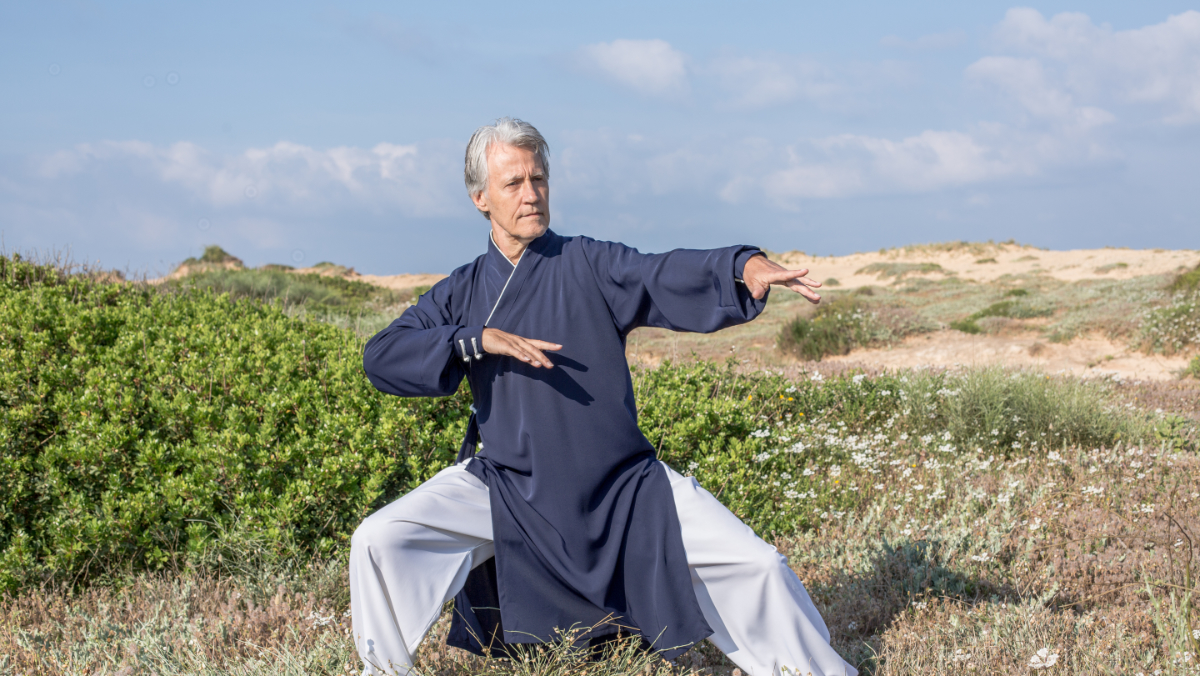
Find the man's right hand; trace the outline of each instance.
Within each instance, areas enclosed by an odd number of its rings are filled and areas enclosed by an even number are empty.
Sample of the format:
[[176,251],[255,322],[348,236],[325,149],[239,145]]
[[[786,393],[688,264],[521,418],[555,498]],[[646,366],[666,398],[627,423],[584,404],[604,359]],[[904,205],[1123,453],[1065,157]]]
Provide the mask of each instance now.
[[552,368],[552,364],[542,351],[557,351],[562,349],[561,345],[540,340],[526,338],[491,328],[484,328],[482,336],[483,350],[487,353],[515,357],[536,367]]

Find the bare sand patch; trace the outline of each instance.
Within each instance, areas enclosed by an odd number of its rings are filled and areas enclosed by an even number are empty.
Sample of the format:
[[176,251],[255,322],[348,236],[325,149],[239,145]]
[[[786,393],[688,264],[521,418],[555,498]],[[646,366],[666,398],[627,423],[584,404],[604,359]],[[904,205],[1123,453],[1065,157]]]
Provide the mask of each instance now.
[[402,274],[386,276],[378,275],[357,275],[351,279],[398,291],[411,289],[423,286],[431,286],[448,276],[444,274],[418,273],[420,274]]

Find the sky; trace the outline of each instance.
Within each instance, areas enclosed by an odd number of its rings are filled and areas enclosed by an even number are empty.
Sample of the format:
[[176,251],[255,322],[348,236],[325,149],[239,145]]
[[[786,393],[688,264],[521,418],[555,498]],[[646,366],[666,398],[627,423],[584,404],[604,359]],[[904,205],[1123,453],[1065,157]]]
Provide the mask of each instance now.
[[462,180],[462,154],[473,130],[504,115],[537,125],[550,144],[551,229],[623,242],[647,251],[745,244],[831,256],[923,242],[1009,240],[1050,248],[1200,248],[1200,8],[1184,2],[972,3],[793,2],[417,3],[160,3],[0,0],[0,234],[7,252],[67,252],[80,261],[156,276],[214,243],[251,264],[339,262],[365,273],[447,272],[483,252],[489,224],[470,204]]

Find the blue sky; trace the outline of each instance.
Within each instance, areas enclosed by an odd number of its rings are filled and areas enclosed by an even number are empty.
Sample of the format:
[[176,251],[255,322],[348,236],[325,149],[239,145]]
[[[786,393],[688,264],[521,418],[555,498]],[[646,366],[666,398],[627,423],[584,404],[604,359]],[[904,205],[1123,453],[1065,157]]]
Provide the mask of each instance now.
[[931,2],[908,8],[891,3],[484,3],[100,3],[0,3],[0,227],[7,250],[70,249],[76,258],[156,274],[215,242],[252,264],[336,261],[372,273],[447,271],[482,251],[487,222],[472,210],[461,181],[462,150],[474,128],[506,114],[538,125],[551,144],[552,228],[561,233],[616,239],[649,251],[739,243],[833,255],[927,241],[1009,239],[1057,249],[1106,246],[1200,248],[1200,14],[1181,2],[1033,4]]

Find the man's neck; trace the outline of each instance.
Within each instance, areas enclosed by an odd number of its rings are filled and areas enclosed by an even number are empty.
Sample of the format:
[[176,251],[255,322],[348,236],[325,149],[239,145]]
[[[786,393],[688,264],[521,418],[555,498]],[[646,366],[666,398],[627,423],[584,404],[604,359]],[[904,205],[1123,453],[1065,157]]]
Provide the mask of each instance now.
[[506,231],[493,222],[492,225],[492,241],[504,256],[515,266],[519,261],[532,240],[528,241],[523,241],[512,236]]

